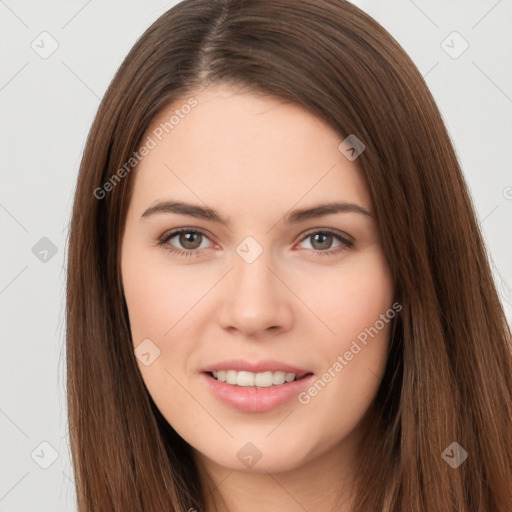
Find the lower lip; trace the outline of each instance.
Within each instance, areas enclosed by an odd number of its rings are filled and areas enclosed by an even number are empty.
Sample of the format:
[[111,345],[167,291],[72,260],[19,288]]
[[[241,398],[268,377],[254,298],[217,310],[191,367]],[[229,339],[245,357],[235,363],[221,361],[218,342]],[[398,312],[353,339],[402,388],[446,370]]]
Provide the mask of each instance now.
[[313,374],[308,375],[299,380],[280,385],[263,388],[238,386],[220,382],[215,379],[206,373],[202,373],[201,376],[208,387],[217,398],[225,404],[245,412],[265,412],[276,408],[288,402],[299,394],[306,387],[310,384],[314,376]]

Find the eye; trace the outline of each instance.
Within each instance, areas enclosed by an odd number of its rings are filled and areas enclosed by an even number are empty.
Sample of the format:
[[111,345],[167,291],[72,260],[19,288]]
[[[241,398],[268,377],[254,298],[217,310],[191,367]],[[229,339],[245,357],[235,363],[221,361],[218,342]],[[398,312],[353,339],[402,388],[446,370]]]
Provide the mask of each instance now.
[[[166,250],[179,256],[199,256],[205,247],[201,247],[201,241],[208,238],[201,230],[186,228],[182,228],[164,234],[158,240],[158,245],[162,247]],[[301,243],[308,239],[312,239],[314,245],[312,249],[314,256],[329,256],[338,254],[353,247],[354,243],[351,239],[331,230],[319,230],[317,229],[306,234],[302,239]],[[178,242],[183,248],[183,250],[169,243],[173,238],[177,238]],[[337,239],[340,243],[335,249],[330,249],[333,239]]]
[[[314,256],[329,256],[336,255],[353,247],[354,243],[351,239],[331,230],[318,230],[310,231],[302,240],[302,242],[308,239],[312,239],[313,253]],[[334,249],[329,249],[332,244],[333,238],[339,240],[340,244]],[[314,249],[318,248],[318,250]]]
[[[195,229],[182,228],[168,233],[164,233],[164,235],[158,239],[158,245],[162,246],[164,249],[181,256],[191,256],[200,254],[200,243],[197,242],[203,238],[207,238],[203,232]],[[178,241],[184,248],[184,250],[176,247],[167,242],[178,236]]]

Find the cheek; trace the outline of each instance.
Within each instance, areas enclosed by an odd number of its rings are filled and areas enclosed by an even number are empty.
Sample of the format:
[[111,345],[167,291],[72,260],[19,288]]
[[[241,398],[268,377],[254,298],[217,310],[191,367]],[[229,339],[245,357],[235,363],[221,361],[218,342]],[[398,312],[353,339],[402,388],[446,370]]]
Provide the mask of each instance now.
[[[190,308],[179,274],[171,268],[166,269],[133,250],[123,259],[122,274],[124,293],[129,315],[133,343],[140,372],[149,393],[157,406],[168,417],[176,417],[180,411],[190,408],[190,397],[186,394],[178,383],[184,377],[176,370],[176,362],[186,360],[188,350],[185,344],[176,343],[177,340],[185,336],[181,329],[188,323],[179,321]],[[144,362],[141,358],[142,353],[150,353],[149,361]],[[187,421],[194,422],[194,415],[192,410]],[[145,346],[143,351],[137,348]]]
[[146,252],[132,248],[127,244],[122,263],[122,274],[124,293],[129,315],[133,345],[136,355],[149,352],[151,361],[147,365],[138,356],[138,365],[148,390],[157,405],[178,411],[187,406],[189,398],[179,384],[184,378],[183,371],[188,372],[187,364],[196,347],[186,341],[195,338],[194,331],[198,329],[202,303],[199,301],[211,284],[207,283],[203,286],[193,286],[194,274],[177,266],[166,265],[158,248]]
[[122,274],[124,293],[130,319],[130,324],[134,345],[136,345],[146,338],[163,339],[166,335],[186,312],[187,299],[187,289],[175,268],[165,268],[153,258],[144,257],[136,251],[131,251],[123,260]]
[[[312,410],[319,406],[318,415],[326,403],[342,403],[345,412],[351,411],[350,418],[361,416],[369,405],[380,384],[386,365],[392,322],[397,313],[393,308],[393,284],[389,269],[381,252],[369,253],[335,275],[331,275],[328,290],[322,297],[317,293],[317,308],[326,324],[334,332],[321,337],[319,346],[322,353],[323,371],[318,377],[320,381],[304,398],[304,403],[311,398]],[[347,417],[342,414],[336,420],[342,420]]]
[[393,284],[390,271],[380,251],[368,252],[360,257],[353,259],[336,272],[331,271],[324,276],[315,275],[314,282],[310,281],[304,289],[304,295],[309,289],[310,304],[314,306],[314,311],[326,326],[324,340],[331,341],[329,345],[341,350],[351,340],[375,324],[384,313],[393,305]]
[[125,297],[129,314],[132,335],[134,345],[136,345],[146,338],[160,338],[171,326],[169,323],[171,319],[164,321],[166,317],[163,312],[166,307],[165,301],[168,300],[169,294],[162,295],[162,290],[155,286],[151,275],[146,272],[135,273],[128,270],[124,277],[124,287]]

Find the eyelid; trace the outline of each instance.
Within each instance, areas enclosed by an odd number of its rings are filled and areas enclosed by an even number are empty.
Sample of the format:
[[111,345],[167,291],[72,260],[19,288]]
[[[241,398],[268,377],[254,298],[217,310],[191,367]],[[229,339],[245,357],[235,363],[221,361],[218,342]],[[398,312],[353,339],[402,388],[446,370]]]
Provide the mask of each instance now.
[[312,228],[301,234],[301,242],[308,236],[315,233],[325,233],[334,235],[343,239],[347,242],[354,244],[356,240],[352,236],[344,232],[335,229],[329,228]]

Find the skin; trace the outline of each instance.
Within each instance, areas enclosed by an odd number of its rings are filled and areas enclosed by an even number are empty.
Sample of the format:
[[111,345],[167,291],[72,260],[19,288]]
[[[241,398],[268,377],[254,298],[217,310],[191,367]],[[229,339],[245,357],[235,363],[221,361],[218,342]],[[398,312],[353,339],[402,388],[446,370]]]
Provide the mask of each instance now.
[[[134,348],[148,338],[161,352],[148,367],[137,360],[142,377],[157,407],[176,431],[191,445],[202,475],[209,474],[218,485],[209,502],[225,500],[224,510],[265,511],[333,510],[336,490],[350,486],[364,416],[377,392],[386,364],[391,323],[386,325],[307,405],[293,399],[274,410],[258,413],[241,411],[221,403],[203,383],[199,373],[206,365],[237,357],[250,360],[275,359],[309,370],[319,377],[348,350],[358,334],[374,324],[393,304],[393,284],[389,267],[381,247],[369,193],[355,161],[349,161],[337,148],[343,139],[325,123],[304,110],[274,98],[217,85],[190,94],[164,111],[152,124],[147,135],[193,95],[199,104],[143,159],[134,173],[133,191],[122,240],[122,279],[128,308]],[[229,228],[215,222],[174,213],[162,213],[140,218],[148,208],[169,198],[213,208],[232,221]],[[281,220],[291,210],[331,201],[344,201],[364,207],[372,217],[351,212],[335,213],[288,226]],[[176,235],[165,244],[200,254],[187,257],[171,253],[157,243],[164,233],[180,228],[201,229],[206,235],[189,239]],[[315,240],[315,234],[327,229],[352,237],[355,245],[329,257],[320,253],[342,247],[340,239]],[[264,250],[254,262],[248,264],[235,250],[247,236],[252,236]],[[236,454],[247,442],[253,443],[263,455],[253,467],[245,467]]]

